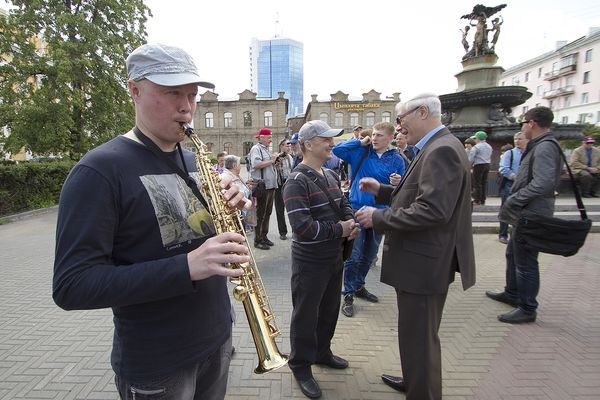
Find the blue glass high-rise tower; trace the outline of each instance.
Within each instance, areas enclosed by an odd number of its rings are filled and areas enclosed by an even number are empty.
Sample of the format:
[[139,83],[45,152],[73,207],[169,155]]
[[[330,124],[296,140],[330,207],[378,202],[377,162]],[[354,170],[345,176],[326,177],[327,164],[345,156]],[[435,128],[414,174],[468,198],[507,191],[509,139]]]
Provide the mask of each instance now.
[[303,102],[303,44],[295,40],[280,38],[275,38],[270,40],[263,40],[253,39],[250,49],[252,91],[256,92],[258,98],[278,98],[278,92],[285,92],[285,98],[289,100],[288,117],[304,113]]

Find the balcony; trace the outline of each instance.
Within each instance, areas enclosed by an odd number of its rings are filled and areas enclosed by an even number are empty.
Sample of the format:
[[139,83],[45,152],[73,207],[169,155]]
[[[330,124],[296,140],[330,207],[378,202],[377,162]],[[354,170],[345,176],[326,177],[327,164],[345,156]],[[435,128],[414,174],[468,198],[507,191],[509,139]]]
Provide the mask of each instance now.
[[544,92],[543,97],[545,99],[550,99],[555,98],[561,96],[573,94],[575,90],[575,88],[572,84],[567,86],[547,91]]
[[573,63],[560,68],[561,69],[554,70],[544,75],[544,80],[551,81],[563,76],[567,76],[575,73],[577,69],[577,67],[576,63]]

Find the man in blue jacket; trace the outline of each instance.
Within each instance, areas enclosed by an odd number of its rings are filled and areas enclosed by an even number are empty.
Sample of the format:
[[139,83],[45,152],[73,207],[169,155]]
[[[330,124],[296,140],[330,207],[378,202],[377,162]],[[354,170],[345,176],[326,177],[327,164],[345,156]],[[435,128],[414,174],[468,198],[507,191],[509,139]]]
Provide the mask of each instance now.
[[[395,147],[391,146],[395,131],[395,127],[390,122],[380,122],[373,127],[372,137],[367,136],[360,140],[350,140],[339,144],[333,149],[333,153],[348,164],[352,173],[350,188],[350,202],[353,209],[357,210],[364,206],[383,208],[388,207],[383,205],[376,205],[373,194],[359,191],[358,182],[362,177],[372,177],[382,183],[389,184],[397,184],[404,173],[405,167],[404,161]],[[358,236],[355,240],[351,256],[344,263],[344,302],[342,306],[342,313],[348,317],[354,316],[354,296],[359,297],[371,302],[378,302],[378,298],[367,290],[364,286],[366,276],[373,261],[377,254],[382,235],[371,229],[361,228]]]

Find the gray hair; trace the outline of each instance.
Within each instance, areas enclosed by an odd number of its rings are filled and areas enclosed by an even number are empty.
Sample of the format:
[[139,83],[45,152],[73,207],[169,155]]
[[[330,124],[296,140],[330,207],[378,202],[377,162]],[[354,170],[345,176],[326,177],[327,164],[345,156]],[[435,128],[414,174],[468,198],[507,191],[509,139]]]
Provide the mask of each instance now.
[[432,93],[423,93],[407,101],[404,105],[406,110],[410,110],[420,106],[424,106],[428,108],[429,112],[432,116],[441,116],[441,103],[438,96]]
[[240,157],[239,157],[235,155],[226,155],[224,159],[224,168],[230,170],[240,163]]

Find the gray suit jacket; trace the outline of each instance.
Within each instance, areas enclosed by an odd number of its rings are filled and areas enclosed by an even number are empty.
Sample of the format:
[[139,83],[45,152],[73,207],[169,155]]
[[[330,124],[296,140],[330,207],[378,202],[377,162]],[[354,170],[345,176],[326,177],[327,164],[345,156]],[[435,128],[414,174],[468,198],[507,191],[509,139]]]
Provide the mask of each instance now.
[[390,204],[390,208],[377,210],[373,213],[374,228],[385,233],[382,266],[381,281],[403,291],[419,294],[441,294],[446,292],[457,270],[461,273],[463,289],[467,289],[475,284],[475,268],[471,216],[471,196],[470,165],[463,147],[459,140],[446,127],[433,136],[412,162],[397,188],[383,184],[375,201],[382,204]]

